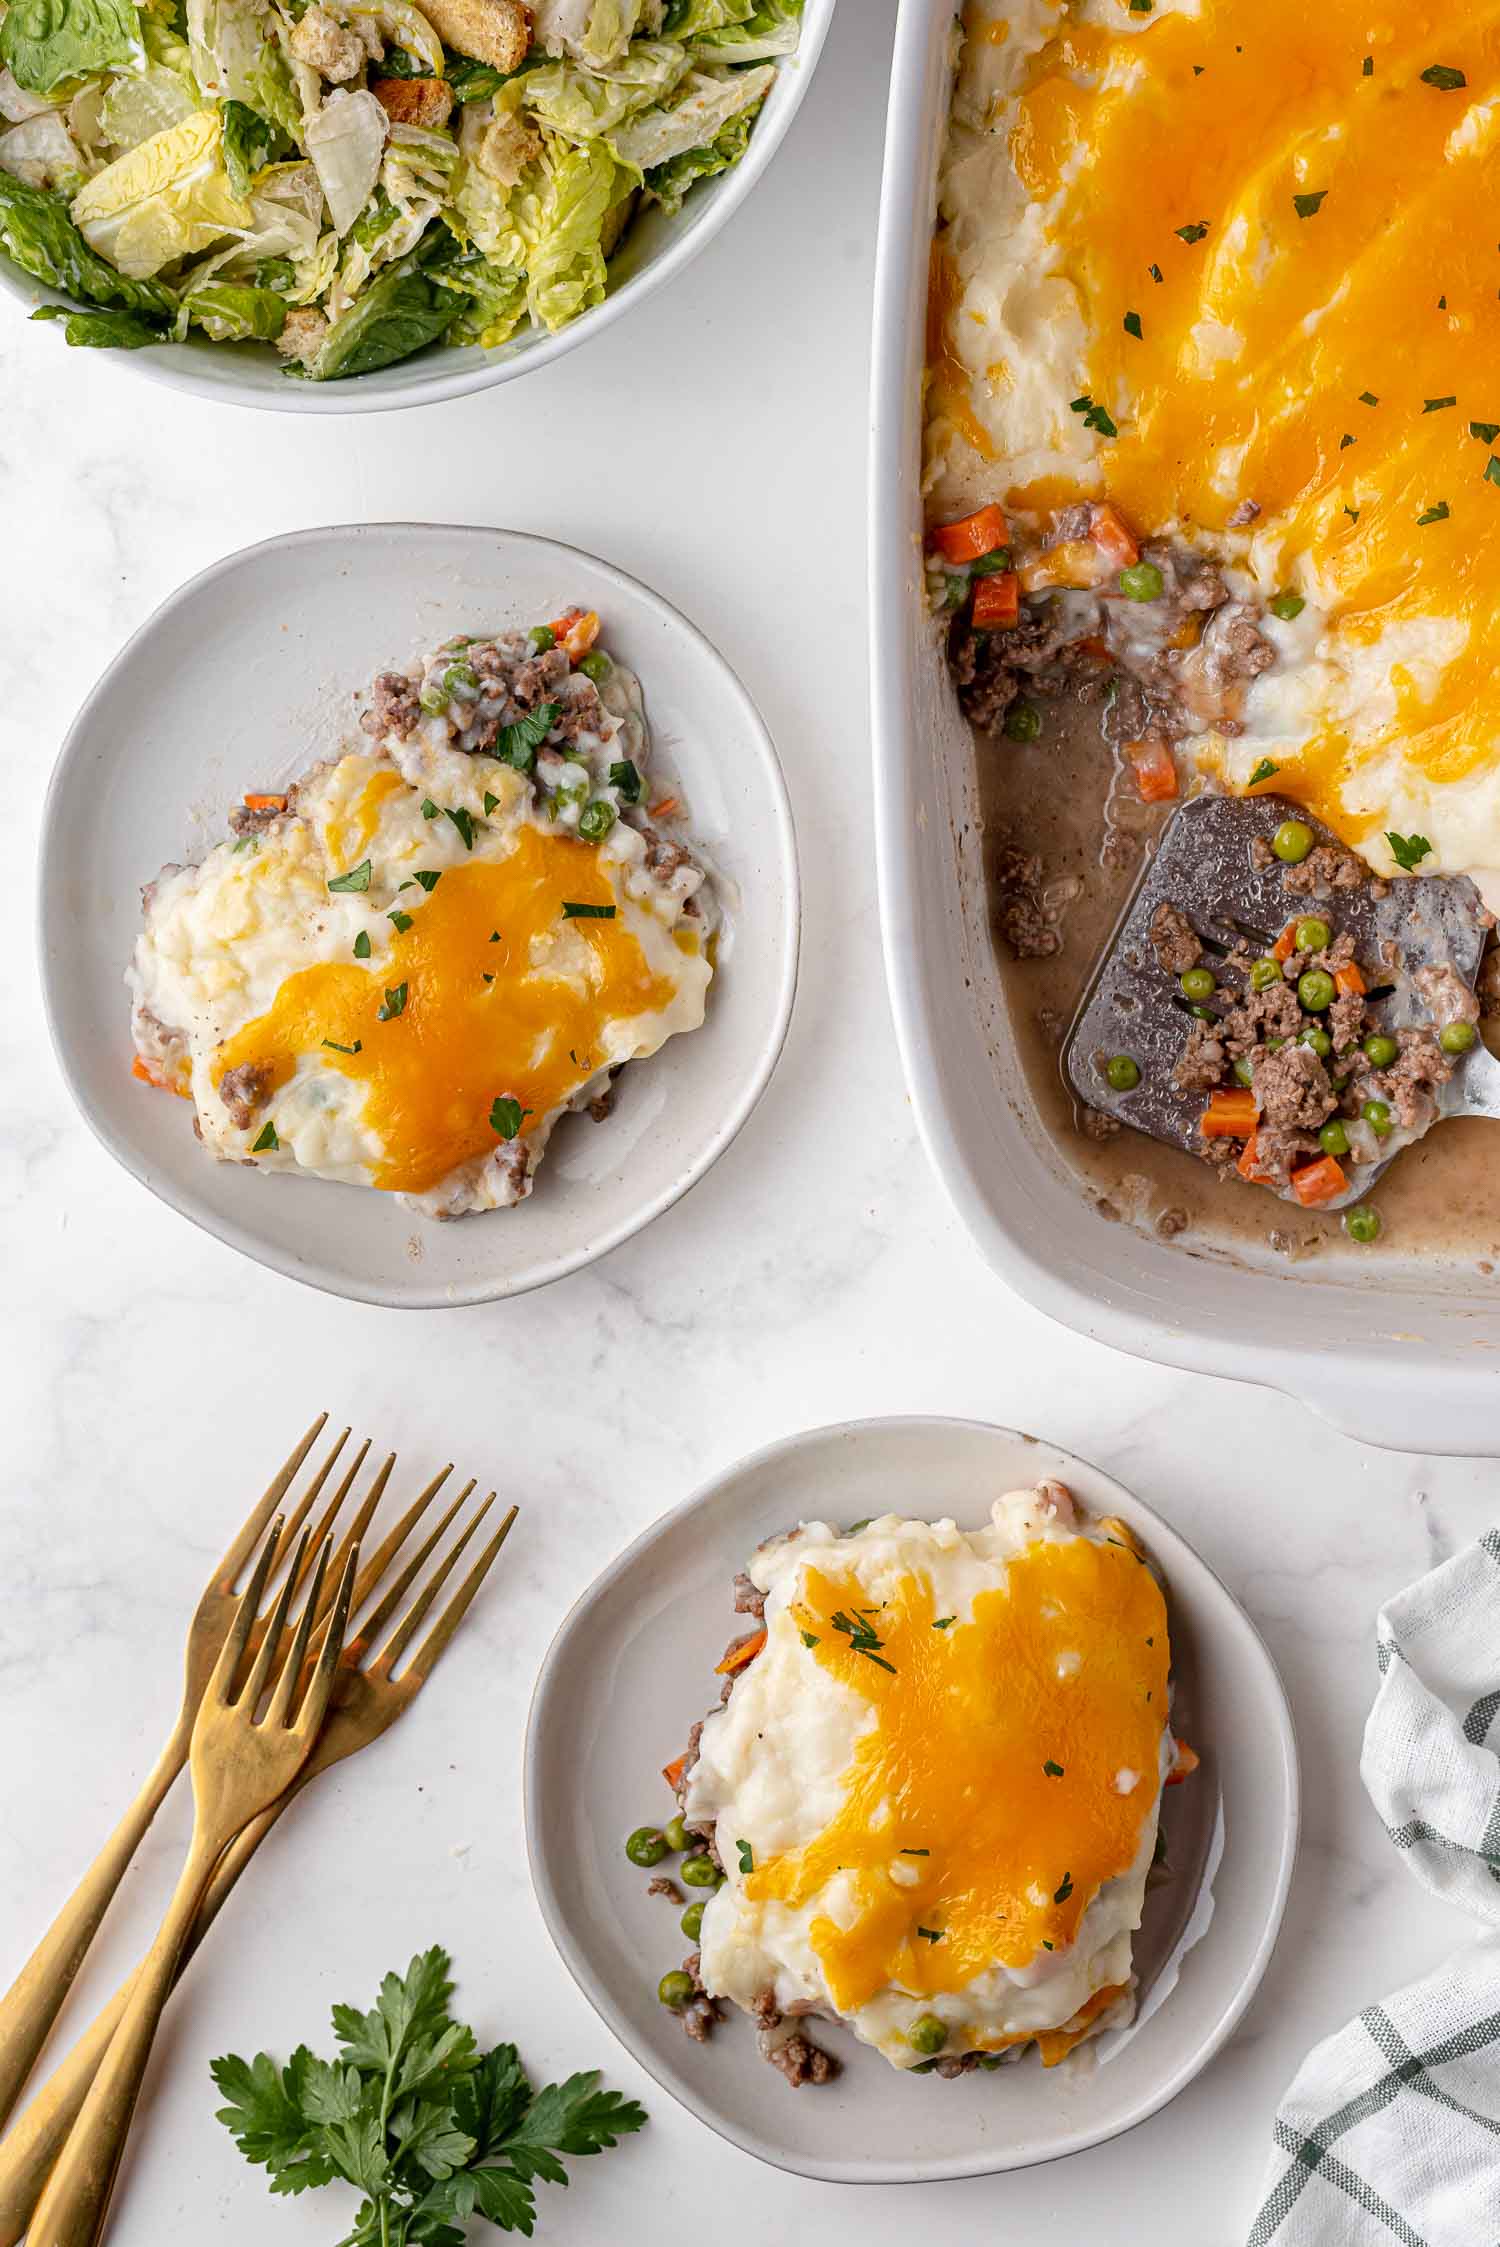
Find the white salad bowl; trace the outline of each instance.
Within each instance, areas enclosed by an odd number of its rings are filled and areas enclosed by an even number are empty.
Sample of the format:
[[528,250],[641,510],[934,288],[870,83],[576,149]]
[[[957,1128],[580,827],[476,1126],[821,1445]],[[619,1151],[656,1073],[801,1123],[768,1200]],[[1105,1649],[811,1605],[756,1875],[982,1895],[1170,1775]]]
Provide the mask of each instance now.
[[872,722],[881,920],[894,1021],[919,1134],[952,1201],[996,1271],[1030,1303],[1073,1329],[1145,1358],[1217,1375],[1267,1383],[1303,1400],[1354,1438],[1400,1449],[1490,1455],[1500,1452],[1500,1315],[1493,1286],[1395,1243],[1352,1260],[1291,1266],[1276,1257],[1190,1252],[1100,1213],[1067,1167],[1026,1083],[995,954],[985,874],[975,746],[950,683],[941,636],[930,617],[924,572],[921,458],[924,316],[938,168],[952,79],[955,10],[934,0],[902,0],[896,38],[877,267],[872,380],[871,517]]
[[[771,1077],[795,996],[800,910],[796,847],[783,775],[769,735],[745,689],[704,636],[663,598],[607,563],[558,543],[505,530],[394,524],[324,528],[277,538],[231,556],[188,582],[144,624],[99,680],[67,735],[49,787],[41,835],[39,958],[50,1031],[67,1084],[94,1133],[130,1172],[173,1209],[258,1262],[335,1294],[399,1308],[471,1304],[520,1293],[587,1264],[638,1231],[698,1181],[735,1137]],[[226,834],[226,814],[247,788],[278,789],[357,734],[353,693],[456,631],[477,634],[536,623],[572,602],[599,611],[604,643],[642,679],[654,775],[680,789],[725,910],[726,927],[704,1026],[623,1072],[609,1119],[563,1118],[530,1198],[515,1207],[437,1224],[387,1193],[214,1161],[193,1137],[190,1107],[133,1079],[129,1002],[123,978],[141,924],[140,889],[166,862],[195,860]]]
[[[844,2183],[919,2182],[1022,2168],[1080,2150],[1130,2129],[1173,2099],[1212,2059],[1245,2013],[1272,1953],[1290,1884],[1299,1830],[1299,1771],[1290,1710],[1269,1654],[1248,1617],[1193,1550],[1146,1506],[1097,1468],[1035,1438],[990,1425],[935,1417],[847,1423],[788,1438],[730,1468],[636,1540],[578,1600],[551,1645],[533,1697],[524,1763],[527,1837],[532,1878],[549,1930],[577,1984],[634,2057],[698,2118],[746,2152],[785,2170]],[[981,1526],[995,1497],[1050,1476],[1062,1478],[1092,1511],[1119,1515],[1140,1538],[1165,1576],[1173,1645],[1175,1722],[1203,1759],[1191,1781],[1167,1794],[1162,1821],[1170,1876],[1149,1890],[1135,1953],[1141,1999],[1132,2025],[1103,2033],[1059,2067],[1044,2072],[1034,2053],[1009,2068],[946,2080],[902,2074],[846,2032],[817,2023],[817,2038],[844,2063],[838,2080],[796,2093],[758,2055],[752,2023],[731,2010],[706,2048],[693,2045],[656,1997],[656,1982],[687,1950],[675,1907],[648,1894],[647,1876],[625,1859],[625,1836],[671,1809],[659,1767],[683,1748],[690,1723],[715,1701],[713,1666],[735,1626],[731,1583],[760,1541],[806,1518],[847,1522],[888,1511]]]
[[[782,59],[742,158],[730,171],[696,185],[675,215],[653,207],[632,223],[611,266],[605,300],[555,333],[527,326],[497,349],[446,345],[356,377],[322,383],[289,378],[272,345],[218,344],[200,335],[184,343],[108,352],[108,359],[159,383],[213,402],[295,413],[341,414],[374,412],[443,401],[496,385],[546,365],[583,344],[681,272],[715,237],[756,187],[775,155],[810,85],[832,18],[835,0],[806,0],[799,47]],[[0,253],[0,289],[29,312],[41,304],[66,302],[59,292],[27,276]]]

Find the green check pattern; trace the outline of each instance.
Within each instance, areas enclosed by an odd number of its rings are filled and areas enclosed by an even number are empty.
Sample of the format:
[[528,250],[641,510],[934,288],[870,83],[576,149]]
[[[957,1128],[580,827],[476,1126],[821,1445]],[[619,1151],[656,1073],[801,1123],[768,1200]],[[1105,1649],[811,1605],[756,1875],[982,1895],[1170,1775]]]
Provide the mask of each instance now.
[[1486,1932],[1436,1973],[1366,2010],[1310,2054],[1281,2104],[1263,2201],[1247,2238],[1253,2247],[1500,2247],[1500,1530],[1491,1532],[1392,1601],[1378,1619],[1377,1660],[1380,1682],[1363,1744],[1362,1777],[1393,1843],[1423,1885],[1470,1910]]

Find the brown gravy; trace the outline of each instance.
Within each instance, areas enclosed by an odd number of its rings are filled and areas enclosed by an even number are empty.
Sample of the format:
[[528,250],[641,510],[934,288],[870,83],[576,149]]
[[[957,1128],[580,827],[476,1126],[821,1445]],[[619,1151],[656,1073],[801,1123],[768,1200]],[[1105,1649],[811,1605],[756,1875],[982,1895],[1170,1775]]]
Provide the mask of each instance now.
[[1106,1141],[1091,1140],[1080,1128],[1080,1110],[1062,1076],[1060,1054],[1067,1029],[1163,821],[1163,811],[1140,804],[1100,731],[1098,710],[1056,694],[1043,701],[1044,731],[1034,744],[976,736],[987,878],[1007,843],[1042,855],[1044,902],[1060,901],[1061,950],[1050,958],[1017,960],[997,936],[996,953],[1026,1080],[1041,1120],[1082,1189],[1103,1215],[1173,1239],[1191,1251],[1308,1262],[1382,1257],[1384,1285],[1394,1257],[1421,1258],[1427,1282],[1444,1266],[1453,1278],[1489,1278],[1500,1263],[1500,1143],[1482,1118],[1443,1122],[1395,1161],[1373,1198],[1385,1226],[1376,1250],[1349,1242],[1336,1216],[1302,1210],[1129,1129]]

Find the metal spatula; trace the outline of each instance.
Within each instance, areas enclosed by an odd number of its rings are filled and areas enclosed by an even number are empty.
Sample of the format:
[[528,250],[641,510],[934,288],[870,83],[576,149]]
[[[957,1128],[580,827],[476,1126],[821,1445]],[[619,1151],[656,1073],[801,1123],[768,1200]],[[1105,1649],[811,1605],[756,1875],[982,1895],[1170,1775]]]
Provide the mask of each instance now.
[[[1260,871],[1251,855],[1257,837],[1269,844],[1282,822],[1295,818],[1311,828],[1317,845],[1339,842],[1301,807],[1277,797],[1235,798],[1207,795],[1184,804],[1169,823],[1123,916],[1066,1041],[1063,1064],[1067,1081],[1084,1104],[1169,1144],[1198,1154],[1204,1094],[1177,1088],[1172,1075],[1191,1029],[1192,1007],[1155,955],[1148,930],[1161,903],[1170,902],[1191,920],[1212,965],[1247,940],[1253,953],[1266,951],[1294,913],[1316,913],[1352,936],[1366,973],[1378,963],[1383,995],[1368,1002],[1380,1030],[1433,1026],[1411,977],[1420,968],[1449,964],[1470,989],[1476,981],[1488,925],[1478,893],[1466,878],[1412,877],[1393,882],[1382,899],[1366,884],[1325,897],[1288,895],[1280,861]],[[1470,1114],[1500,1117],[1500,1063],[1476,1042],[1438,1096],[1441,1117]],[[1350,1189],[1332,1207],[1347,1207],[1371,1191],[1395,1156],[1350,1166]],[[1128,1091],[1111,1086],[1102,1064],[1116,1055],[1129,1055],[1140,1069],[1140,1083]],[[1244,994],[1244,970],[1229,965],[1212,1008],[1222,1014]]]

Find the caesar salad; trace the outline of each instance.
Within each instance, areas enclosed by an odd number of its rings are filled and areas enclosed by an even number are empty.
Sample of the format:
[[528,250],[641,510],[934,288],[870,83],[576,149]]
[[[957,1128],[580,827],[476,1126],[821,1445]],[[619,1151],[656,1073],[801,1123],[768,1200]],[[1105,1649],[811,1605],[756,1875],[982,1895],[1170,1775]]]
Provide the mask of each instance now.
[[405,358],[432,342],[498,347],[524,322],[555,331],[604,299],[609,261],[636,215],[653,202],[674,213],[693,186],[739,162],[781,60],[796,49],[804,0],[411,0],[0,0],[0,251],[72,302],[39,306],[34,318],[60,320],[70,345],[136,348],[200,333],[216,343],[269,342],[299,379],[349,378]]

